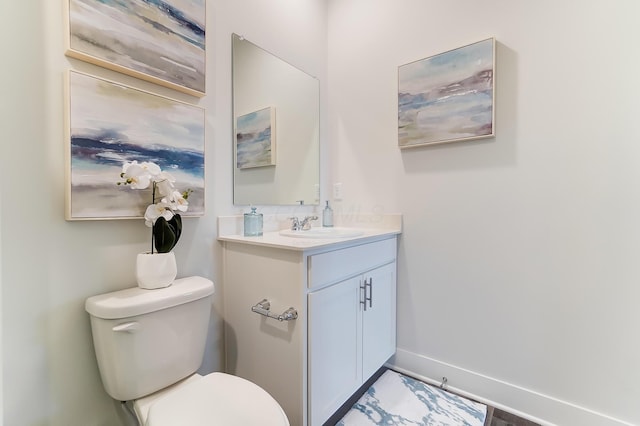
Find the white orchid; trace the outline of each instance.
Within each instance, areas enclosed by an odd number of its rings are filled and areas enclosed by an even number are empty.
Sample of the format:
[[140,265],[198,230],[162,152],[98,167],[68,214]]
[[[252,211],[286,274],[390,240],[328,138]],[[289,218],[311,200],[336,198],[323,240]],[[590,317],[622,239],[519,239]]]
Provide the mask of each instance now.
[[139,163],[135,160],[131,162],[123,164],[121,177],[125,179],[125,184],[130,184],[132,189],[147,189],[152,181],[157,181],[153,178],[161,174],[161,170],[159,166],[151,162],[145,162]]
[[146,210],[144,215],[145,221],[145,226],[152,227],[156,222],[159,217],[164,217],[165,220],[169,221],[174,215],[172,205],[163,201],[149,205]]
[[174,188],[175,178],[167,172],[162,172],[154,177],[154,182],[156,182],[156,189],[160,197],[165,197],[173,192]]
[[172,210],[176,210],[184,212],[188,209],[188,202],[185,196],[186,194],[188,198],[188,194],[187,190],[184,194],[178,191],[174,191],[166,197],[161,200],[163,202],[171,205]]
[[[146,225],[152,228],[152,253],[154,244],[158,252],[168,252],[174,247],[180,236],[182,227],[181,216],[175,211],[184,212],[189,208],[187,199],[192,190],[187,190],[181,193],[175,189],[174,184],[176,180],[171,174],[162,171],[158,165],[152,162],[145,162],[139,163],[135,160],[123,164],[120,177],[124,180],[116,184],[129,186],[133,189],[145,189],[152,185],[152,203],[147,208],[144,215]],[[156,203],[157,198],[161,200]]]

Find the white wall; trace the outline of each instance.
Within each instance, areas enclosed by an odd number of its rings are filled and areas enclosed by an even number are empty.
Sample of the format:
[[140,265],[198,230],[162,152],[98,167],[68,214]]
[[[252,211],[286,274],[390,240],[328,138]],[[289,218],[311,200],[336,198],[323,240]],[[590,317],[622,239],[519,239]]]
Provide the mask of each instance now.
[[[552,423],[571,425],[640,424],[640,338],[640,270],[638,258],[640,251],[640,130],[636,117],[640,108],[640,57],[637,52],[639,4],[636,0],[543,1],[329,0],[329,132],[332,179],[343,184],[344,200],[335,207],[347,211],[376,209],[405,214],[399,264],[398,317],[398,353],[395,364],[436,381],[447,375],[451,386]],[[497,136],[493,139],[399,151],[397,145],[397,66],[492,36],[497,38]]]
[[0,211],[3,355],[3,420],[6,425],[112,426],[118,424],[112,402],[103,390],[94,357],[88,318],[84,310],[85,297],[135,285],[134,268],[135,255],[148,247],[149,232],[141,221],[65,222],[64,217],[64,117],[63,76],[66,69],[76,69],[185,101],[197,103],[206,108],[206,214],[203,218],[185,220],[183,236],[176,250],[179,276],[200,275],[213,279],[218,284],[207,354],[202,369],[206,372],[221,368],[221,323],[220,246],[216,241],[216,216],[238,212],[232,205],[231,33],[236,32],[326,81],[326,9],[323,0],[223,0],[207,2],[207,96],[201,100],[64,57],[63,1],[31,0],[22,2],[2,2],[2,15],[5,19],[0,33],[3,53],[1,100],[0,178],[3,200]]

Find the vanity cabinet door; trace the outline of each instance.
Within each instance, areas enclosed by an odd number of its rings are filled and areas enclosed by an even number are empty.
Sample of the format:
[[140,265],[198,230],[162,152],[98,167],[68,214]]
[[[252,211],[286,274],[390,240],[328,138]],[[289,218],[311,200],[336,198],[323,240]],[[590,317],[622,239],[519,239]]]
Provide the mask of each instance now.
[[308,294],[309,338],[308,342],[309,418],[311,426],[322,425],[358,388],[362,384],[361,355],[362,348],[361,343],[362,317],[359,310],[361,275]]
[[364,381],[368,380],[395,352],[396,348],[396,263],[394,262],[373,270],[364,275],[364,282],[368,283],[365,289],[366,293],[366,311],[364,305],[361,305],[362,317],[362,376]]
[[308,294],[309,323],[308,350],[309,360],[308,365],[310,426],[321,425],[369,378],[394,354],[396,347],[396,263],[393,262],[352,278]]

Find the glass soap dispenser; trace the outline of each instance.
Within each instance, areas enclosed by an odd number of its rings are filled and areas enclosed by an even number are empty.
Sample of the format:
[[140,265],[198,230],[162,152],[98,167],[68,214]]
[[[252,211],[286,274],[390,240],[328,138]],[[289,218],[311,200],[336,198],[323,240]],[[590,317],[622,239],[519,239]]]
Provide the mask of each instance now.
[[263,236],[263,213],[256,213],[256,207],[251,207],[251,212],[244,214],[244,236]]
[[329,206],[329,202],[327,199],[326,204],[326,205],[323,211],[322,217],[322,221],[323,227],[332,227],[333,225],[333,211],[331,207]]

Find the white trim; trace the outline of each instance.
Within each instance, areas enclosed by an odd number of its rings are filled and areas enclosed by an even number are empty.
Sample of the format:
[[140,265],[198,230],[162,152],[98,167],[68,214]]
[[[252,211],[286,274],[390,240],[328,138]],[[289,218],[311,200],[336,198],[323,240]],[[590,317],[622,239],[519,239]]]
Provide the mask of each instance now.
[[[395,356],[390,360],[387,366],[400,372],[407,374],[431,384],[440,385],[443,377],[447,377],[447,389],[455,393],[511,413],[544,426],[565,425],[598,426],[635,426],[633,424],[560,399],[453,365],[402,349],[398,349]],[[531,415],[526,412],[544,416],[544,420]],[[450,386],[455,383],[458,387]]]
[[[2,285],[2,265],[3,261],[2,254],[2,238],[1,234],[2,226],[2,200],[4,195],[1,186],[0,188],[0,365],[4,365],[3,360],[3,327],[2,320],[3,316],[2,307],[2,294],[3,290]],[[3,368],[0,368],[0,426],[2,425],[2,420],[4,417],[4,389]]]

